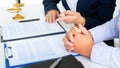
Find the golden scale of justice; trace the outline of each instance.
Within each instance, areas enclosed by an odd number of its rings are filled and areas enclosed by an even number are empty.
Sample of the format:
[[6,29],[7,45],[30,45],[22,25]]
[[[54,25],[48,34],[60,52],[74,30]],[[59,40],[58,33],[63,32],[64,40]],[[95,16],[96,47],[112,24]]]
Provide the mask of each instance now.
[[13,18],[13,20],[20,20],[24,19],[24,15],[23,17],[20,13],[22,9],[20,8],[24,6],[24,4],[19,1],[21,0],[15,0],[15,2],[12,6],[12,9],[11,6],[9,9],[8,7],[8,12],[13,13],[17,13]]

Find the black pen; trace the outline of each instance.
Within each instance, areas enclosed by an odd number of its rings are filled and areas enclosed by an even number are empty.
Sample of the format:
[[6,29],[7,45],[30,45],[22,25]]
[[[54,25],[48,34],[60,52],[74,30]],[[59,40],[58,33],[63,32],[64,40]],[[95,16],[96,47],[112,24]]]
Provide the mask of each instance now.
[[39,21],[41,19],[38,18],[33,19],[24,20],[18,21],[21,23],[29,22],[34,21]]

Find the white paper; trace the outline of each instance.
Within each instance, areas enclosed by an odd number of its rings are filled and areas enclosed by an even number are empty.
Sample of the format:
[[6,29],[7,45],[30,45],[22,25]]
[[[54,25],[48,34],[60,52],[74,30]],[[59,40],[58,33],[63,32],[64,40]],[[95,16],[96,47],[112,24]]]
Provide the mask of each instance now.
[[11,50],[13,57],[14,58],[9,58],[10,67],[11,66],[15,66],[25,64],[36,62],[47,60],[60,57],[70,54],[74,54],[75,53],[67,52],[64,46],[63,38],[65,34],[60,34],[58,35],[48,36],[44,37],[34,38],[30,39],[20,40],[8,42],[6,43],[7,45],[7,47],[12,47],[12,52]]
[[48,23],[47,23],[43,21],[34,21],[32,22],[19,23],[11,24],[1,24],[2,30],[3,40],[17,39],[20,38],[28,37],[40,35],[54,33],[59,32],[63,32],[64,31],[60,26],[58,23],[50,23],[52,24]]

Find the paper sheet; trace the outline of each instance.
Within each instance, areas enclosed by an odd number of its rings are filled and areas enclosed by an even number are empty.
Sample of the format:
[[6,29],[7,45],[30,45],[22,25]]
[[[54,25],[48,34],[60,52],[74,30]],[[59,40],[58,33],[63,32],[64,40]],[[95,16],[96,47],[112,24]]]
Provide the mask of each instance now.
[[56,23],[49,24],[51,23],[47,23],[43,21],[34,21],[30,22],[21,23],[9,24],[1,24],[2,30],[2,32],[3,40],[7,40],[21,38],[34,36],[46,34],[59,32],[63,32],[64,31],[60,26],[59,24],[55,22]]
[[21,40],[8,42],[6,43],[7,45],[7,47],[11,47],[12,48],[12,52],[11,50],[13,57],[14,58],[9,58],[10,66],[15,66],[25,64],[36,62],[47,60],[51,59],[56,58],[70,54],[74,54],[75,53],[67,52],[64,46],[64,44],[63,40],[64,34],[58,34],[60,35],[56,35],[50,36],[42,37],[30,39]]

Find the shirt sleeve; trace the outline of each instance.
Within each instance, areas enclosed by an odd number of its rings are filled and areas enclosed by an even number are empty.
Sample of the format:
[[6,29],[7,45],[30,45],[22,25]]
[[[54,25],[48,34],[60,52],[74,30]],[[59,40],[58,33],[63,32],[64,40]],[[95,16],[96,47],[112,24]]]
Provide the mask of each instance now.
[[120,66],[120,48],[117,48],[108,46],[104,43],[98,43],[94,45],[91,53],[91,59],[90,57],[91,61],[92,61],[96,63],[102,64],[105,65],[110,66],[110,68],[119,68]]
[[[116,47],[112,47],[108,46],[104,43],[96,43],[93,47],[92,49],[90,58],[91,60],[92,61],[96,63],[97,63],[109,66],[112,68],[119,68],[120,66],[120,48]],[[120,17],[119,15],[120,15],[120,10],[119,13],[118,17],[117,15],[115,18],[108,22],[100,26],[94,28],[90,30],[91,33],[93,37],[94,41],[94,42],[98,42],[99,40],[99,42],[103,40],[114,38],[119,36],[119,24],[118,24]]]
[[48,11],[53,10],[58,10],[59,12],[58,6],[57,8],[57,4],[61,1],[59,0],[43,0],[44,9],[45,11],[45,15]]
[[119,37],[119,33],[118,26],[119,16],[116,16],[115,18],[110,21],[109,21],[102,25],[96,27],[89,30],[91,33],[93,37],[95,43],[101,42],[102,41],[109,40],[114,38],[118,38]]

